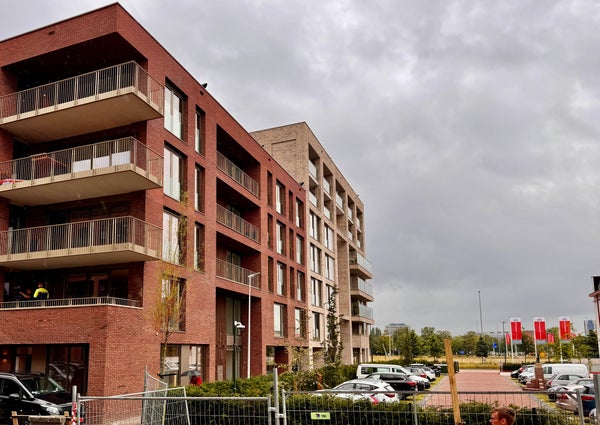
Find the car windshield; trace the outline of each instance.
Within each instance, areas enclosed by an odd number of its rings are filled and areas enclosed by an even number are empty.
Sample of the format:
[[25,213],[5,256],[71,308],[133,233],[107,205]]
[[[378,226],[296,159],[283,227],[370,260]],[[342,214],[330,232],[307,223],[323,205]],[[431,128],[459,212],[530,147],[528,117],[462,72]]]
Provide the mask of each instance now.
[[20,380],[27,388],[33,395],[41,395],[65,391],[58,383],[51,378],[47,376],[31,376],[20,378]]

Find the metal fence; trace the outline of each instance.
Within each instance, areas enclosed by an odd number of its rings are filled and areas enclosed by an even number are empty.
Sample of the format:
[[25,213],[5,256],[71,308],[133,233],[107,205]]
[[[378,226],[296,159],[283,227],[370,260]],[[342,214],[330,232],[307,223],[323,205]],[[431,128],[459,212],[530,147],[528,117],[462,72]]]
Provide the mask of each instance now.
[[[374,393],[355,392],[342,394],[328,391],[314,392],[281,392],[281,407],[277,396],[274,400],[270,397],[188,397],[184,388],[170,388],[112,397],[80,397],[78,411],[83,412],[85,424],[90,425],[259,425],[365,425],[454,425],[451,392],[397,392],[403,397],[401,401],[373,403],[368,396]],[[517,425],[584,425],[588,420],[583,414],[580,394],[569,393],[578,409],[578,414],[559,408],[548,400],[546,392],[459,392],[461,418],[466,425],[488,425],[492,409],[497,406],[511,406],[517,411]]]

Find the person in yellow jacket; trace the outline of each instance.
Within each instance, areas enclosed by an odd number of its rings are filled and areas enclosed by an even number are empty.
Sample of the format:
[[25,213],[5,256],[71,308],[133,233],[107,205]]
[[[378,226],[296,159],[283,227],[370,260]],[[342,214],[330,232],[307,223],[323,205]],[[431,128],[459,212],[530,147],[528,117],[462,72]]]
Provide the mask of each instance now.
[[37,300],[44,300],[49,298],[49,292],[44,288],[44,284],[40,281],[36,290],[34,293],[33,298]]

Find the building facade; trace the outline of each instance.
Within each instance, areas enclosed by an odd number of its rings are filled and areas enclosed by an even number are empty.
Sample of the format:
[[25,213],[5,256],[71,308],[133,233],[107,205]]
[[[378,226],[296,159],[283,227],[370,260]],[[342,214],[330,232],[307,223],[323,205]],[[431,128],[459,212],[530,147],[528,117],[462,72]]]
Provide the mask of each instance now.
[[371,266],[365,252],[364,204],[305,122],[250,133],[309,193],[306,212],[308,240],[308,271],[307,284],[310,292],[309,303],[310,314],[309,321],[310,348],[313,362],[319,362],[319,351],[328,348],[330,331],[327,321],[329,302],[333,296],[337,295],[335,312],[341,325],[342,359],[344,363],[359,363],[370,360],[369,337],[370,329],[374,322],[371,304],[374,300],[372,286],[369,280],[373,278]]
[[[82,394],[108,395],[142,390],[145,372],[162,375],[172,383],[187,383],[181,373],[197,369],[207,381],[262,374],[275,365],[288,366],[294,348],[308,348],[306,240],[306,190],[245,131],[192,75],[117,3],[0,42],[0,264],[4,285],[0,301],[0,370],[34,370],[48,373],[68,388],[75,383]],[[33,299],[30,294],[40,282],[50,293],[48,300]]]

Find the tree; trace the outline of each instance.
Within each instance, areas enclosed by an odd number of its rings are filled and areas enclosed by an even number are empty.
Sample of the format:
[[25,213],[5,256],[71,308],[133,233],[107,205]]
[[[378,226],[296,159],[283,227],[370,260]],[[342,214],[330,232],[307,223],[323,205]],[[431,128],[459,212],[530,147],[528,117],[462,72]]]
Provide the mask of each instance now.
[[377,328],[372,328],[369,336],[369,340],[370,350],[372,354],[377,355],[381,355],[385,354],[383,347],[384,341],[383,343],[383,338],[381,329]]
[[338,366],[341,365],[343,344],[340,337],[341,318],[337,313],[337,295],[339,291],[338,286],[331,286],[329,292],[327,309],[326,326],[327,332],[325,340],[323,342],[325,364]]
[[394,335],[398,335],[398,342],[399,352],[401,357],[404,364],[409,364],[413,362],[415,355],[417,355],[419,351],[419,338],[415,331],[407,327],[397,330]]
[[489,350],[489,346],[484,339],[483,336],[480,336],[476,346],[476,354],[477,356],[482,358],[483,363],[484,359],[488,357]]
[[522,337],[521,350],[523,351],[524,355],[524,363],[527,363],[527,356],[529,353],[533,353],[535,350],[534,342],[532,336],[528,333],[524,332],[522,333]]

